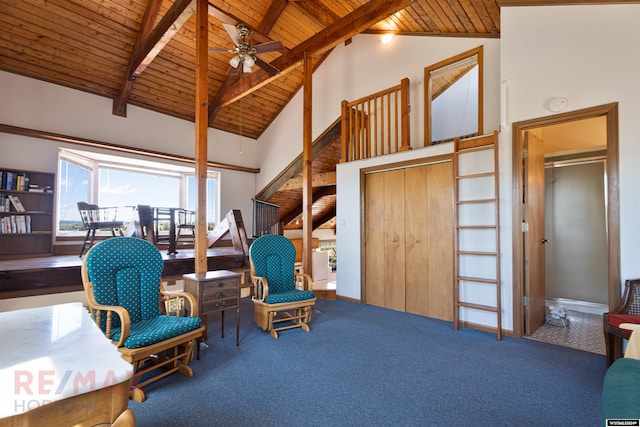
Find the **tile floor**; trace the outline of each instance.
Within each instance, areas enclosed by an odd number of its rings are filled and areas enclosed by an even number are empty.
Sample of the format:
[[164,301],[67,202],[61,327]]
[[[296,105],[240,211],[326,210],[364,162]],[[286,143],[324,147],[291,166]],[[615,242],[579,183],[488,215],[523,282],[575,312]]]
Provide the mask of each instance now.
[[605,354],[603,331],[602,330],[602,315],[586,313],[571,310],[567,310],[569,321],[569,325],[565,327],[554,326],[546,324],[543,325],[527,338],[596,353],[601,354]]

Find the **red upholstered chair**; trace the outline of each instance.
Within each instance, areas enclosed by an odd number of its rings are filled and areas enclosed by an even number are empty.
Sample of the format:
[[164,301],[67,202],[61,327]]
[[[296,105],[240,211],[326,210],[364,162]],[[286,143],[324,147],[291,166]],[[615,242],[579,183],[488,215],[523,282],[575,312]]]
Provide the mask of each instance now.
[[631,330],[622,329],[618,326],[623,323],[631,323],[640,324],[640,279],[626,280],[622,305],[616,309],[603,315],[603,326],[605,342],[606,356],[606,366],[609,367],[614,361],[622,356],[623,339],[629,339],[631,335]]

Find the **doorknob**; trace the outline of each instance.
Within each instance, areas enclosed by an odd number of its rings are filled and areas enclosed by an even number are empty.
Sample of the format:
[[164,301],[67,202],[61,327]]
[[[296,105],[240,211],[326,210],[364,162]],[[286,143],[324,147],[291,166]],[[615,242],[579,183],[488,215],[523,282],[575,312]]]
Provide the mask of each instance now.
[[544,244],[548,243],[551,241],[548,239],[543,239],[542,242]]

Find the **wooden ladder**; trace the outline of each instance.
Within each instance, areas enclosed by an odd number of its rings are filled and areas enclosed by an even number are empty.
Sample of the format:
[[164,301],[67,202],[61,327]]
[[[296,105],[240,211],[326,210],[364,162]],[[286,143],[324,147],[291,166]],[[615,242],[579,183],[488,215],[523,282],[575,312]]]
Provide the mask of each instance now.
[[502,339],[500,273],[498,181],[498,132],[491,134],[462,140],[454,139],[454,168],[455,284],[454,288],[455,298],[454,323],[455,330],[459,329],[461,322],[461,312],[487,312],[495,314],[495,330],[498,340]]

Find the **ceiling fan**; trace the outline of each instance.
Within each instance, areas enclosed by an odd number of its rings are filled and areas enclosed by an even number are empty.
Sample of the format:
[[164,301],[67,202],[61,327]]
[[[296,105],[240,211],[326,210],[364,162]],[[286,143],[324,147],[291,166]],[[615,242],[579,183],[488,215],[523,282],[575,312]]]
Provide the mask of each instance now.
[[237,75],[240,69],[241,64],[243,73],[251,73],[252,67],[256,64],[272,76],[280,72],[276,67],[261,59],[257,55],[263,53],[285,50],[281,41],[271,41],[253,46],[246,40],[250,32],[249,28],[243,24],[234,25],[223,23],[223,26],[231,38],[234,44],[234,49],[218,48],[209,48],[210,51],[226,51],[235,55],[229,62],[231,66],[226,74],[231,75]]

